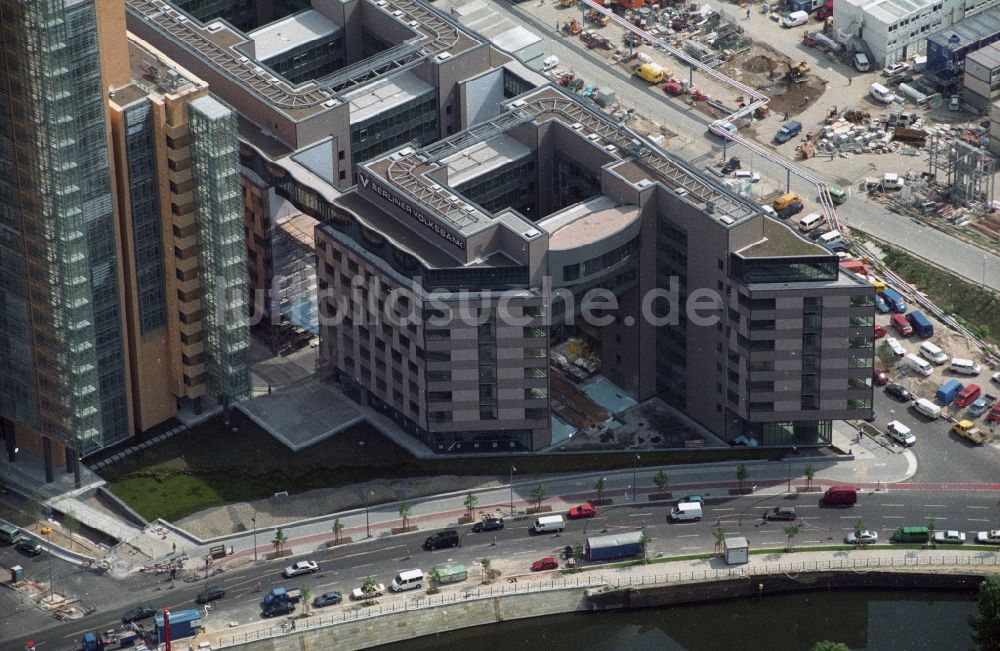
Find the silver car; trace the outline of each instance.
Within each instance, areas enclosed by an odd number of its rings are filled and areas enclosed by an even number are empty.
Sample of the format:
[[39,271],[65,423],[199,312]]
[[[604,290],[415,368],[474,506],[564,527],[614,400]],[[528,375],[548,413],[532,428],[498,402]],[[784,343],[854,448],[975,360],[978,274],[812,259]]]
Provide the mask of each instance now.
[[865,529],[861,531],[860,534],[853,532],[848,533],[845,539],[845,544],[873,544],[878,542],[878,534],[874,531]]

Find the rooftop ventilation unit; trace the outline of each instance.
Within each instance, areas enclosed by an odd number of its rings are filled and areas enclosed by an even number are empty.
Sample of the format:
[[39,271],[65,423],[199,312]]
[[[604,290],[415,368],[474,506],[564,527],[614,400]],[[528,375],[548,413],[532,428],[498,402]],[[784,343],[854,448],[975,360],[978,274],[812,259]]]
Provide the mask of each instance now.
[[444,61],[451,58],[452,56],[450,52],[444,51],[446,52],[442,52],[436,57],[438,61]]
[[687,195],[689,191],[686,188],[680,187],[674,190],[674,191],[678,197],[683,197]]
[[539,235],[539,231],[533,228],[528,230],[523,233],[524,236],[530,238]]
[[526,103],[526,101],[522,99],[518,99],[511,103],[511,107],[518,108],[524,106]]
[[246,56],[242,56],[240,57],[239,57],[238,61],[242,63],[247,63],[251,60]]
[[719,217],[719,219],[723,224],[729,225],[733,224],[735,221],[733,218],[725,215],[723,215]]
[[640,179],[636,184],[637,187],[641,189],[641,188],[645,188],[651,185],[652,185],[652,181],[648,179]]
[[416,20],[412,20],[408,22],[408,25],[413,28],[415,28],[419,27],[420,23]]
[[453,194],[452,194],[447,197],[447,198],[451,203],[456,204],[460,203],[460,201],[459,197]]
[[378,0],[376,3],[376,5],[380,7],[384,7],[388,4],[387,1],[388,0]]
[[437,192],[441,190],[442,190],[442,186],[436,183],[432,185],[431,184],[430,188],[432,191]]
[[253,69],[254,69],[255,72],[260,73],[264,73],[264,68],[258,65],[255,65]]
[[223,29],[223,24],[218,22],[214,22],[209,24],[206,28],[209,33],[214,33],[219,31]]
[[411,147],[406,147],[398,151],[401,157],[409,156],[414,153],[414,149]]
[[706,201],[704,207],[704,211],[708,214],[713,214],[715,209],[715,204],[711,201]]
[[584,125],[582,123],[576,122],[571,125],[571,128],[578,131],[583,129]]
[[618,149],[613,145],[608,144],[603,148],[610,153],[613,153]]
[[176,22],[181,23],[182,23],[188,20],[187,16],[182,15],[178,15],[176,18]]
[[598,141],[600,138],[599,134],[593,133],[591,133],[586,137],[590,140],[594,142]]
[[403,15],[403,11],[399,10],[397,10],[392,12],[392,15],[396,17],[399,17]]
[[332,99],[325,101],[323,104],[324,107],[331,108],[336,106],[340,104],[340,102],[336,99]]
[[476,209],[472,206],[467,204],[462,207],[462,211],[469,214],[473,213]]

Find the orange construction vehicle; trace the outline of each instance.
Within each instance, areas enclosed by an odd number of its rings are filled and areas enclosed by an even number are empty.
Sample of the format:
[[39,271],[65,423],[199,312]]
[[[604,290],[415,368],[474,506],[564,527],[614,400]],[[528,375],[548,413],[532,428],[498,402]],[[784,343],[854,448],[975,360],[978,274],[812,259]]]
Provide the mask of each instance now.
[[610,20],[609,17],[602,14],[595,10],[590,9],[585,14],[586,19],[594,23],[604,26],[608,24]]
[[577,35],[581,33],[583,29],[579,22],[574,18],[567,23],[563,23],[562,30],[568,34],[573,35]]

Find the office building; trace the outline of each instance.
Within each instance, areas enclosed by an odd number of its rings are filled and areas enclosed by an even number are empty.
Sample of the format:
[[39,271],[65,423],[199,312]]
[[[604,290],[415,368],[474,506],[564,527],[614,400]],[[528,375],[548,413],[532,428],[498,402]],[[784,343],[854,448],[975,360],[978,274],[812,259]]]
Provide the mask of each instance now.
[[[545,80],[467,31],[431,5],[415,0],[316,0],[306,10],[290,12],[290,3],[257,3],[252,18],[232,20],[252,4],[233,0],[212,3],[168,2],[164,0],[126,0],[130,30],[209,83],[213,91],[239,113],[243,193],[250,299],[255,322],[261,335],[273,341],[284,340],[294,325],[281,308],[284,269],[275,261],[276,223],[287,207],[265,169],[284,159],[295,160],[301,173],[315,177],[336,194],[355,185],[357,164],[409,143],[426,145],[455,133],[496,111],[497,101],[541,84]],[[316,218],[314,206],[301,209]]]
[[[465,132],[426,147],[406,147],[361,165],[357,189],[322,205],[317,237],[322,362],[357,398],[381,409],[437,452],[540,449],[551,443],[549,412],[556,388],[548,360],[557,343],[572,334],[599,352],[603,374],[637,400],[659,396],[727,441],[744,435],[767,445],[820,445],[830,441],[832,419],[867,417],[871,413],[874,293],[868,282],[838,270],[838,258],[687,165],[551,86],[533,91],[506,105],[506,112]],[[304,184],[289,168],[291,200],[324,195],[321,188]],[[459,188],[491,188],[488,207],[463,194]],[[693,301],[702,301],[700,313],[688,311]]]
[[[5,261],[0,296],[7,337],[0,351],[0,423],[8,455],[13,460],[15,449],[43,458],[49,482],[57,465],[76,472],[80,457],[119,442],[172,416],[183,398],[197,398],[198,390],[226,400],[249,392],[249,359],[234,361],[248,351],[242,261],[235,115],[208,95],[204,85],[156,54],[126,39],[124,6],[111,2],[42,3],[4,0],[0,4],[0,215],[0,253]],[[218,281],[203,286],[191,278],[208,269]],[[155,82],[151,68],[135,65],[156,60],[162,82]],[[172,94],[199,91],[176,102]]]

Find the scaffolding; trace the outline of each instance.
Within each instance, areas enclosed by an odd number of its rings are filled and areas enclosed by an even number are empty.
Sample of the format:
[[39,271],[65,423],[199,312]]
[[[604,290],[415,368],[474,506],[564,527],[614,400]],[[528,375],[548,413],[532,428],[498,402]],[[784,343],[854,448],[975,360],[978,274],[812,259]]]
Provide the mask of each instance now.
[[978,204],[988,211],[992,207],[994,199],[994,174],[996,170],[996,161],[990,154],[968,143],[956,138],[935,135],[930,138],[928,172],[939,184],[946,186],[948,199],[957,205],[973,208]]

